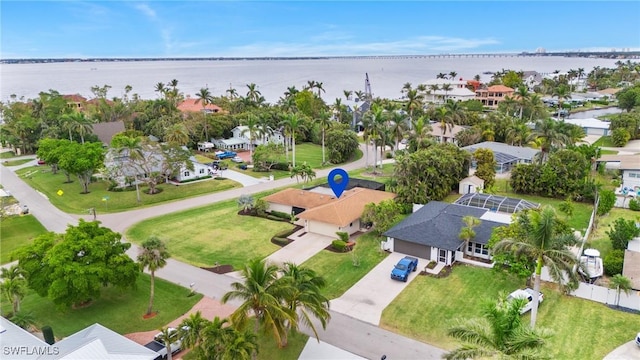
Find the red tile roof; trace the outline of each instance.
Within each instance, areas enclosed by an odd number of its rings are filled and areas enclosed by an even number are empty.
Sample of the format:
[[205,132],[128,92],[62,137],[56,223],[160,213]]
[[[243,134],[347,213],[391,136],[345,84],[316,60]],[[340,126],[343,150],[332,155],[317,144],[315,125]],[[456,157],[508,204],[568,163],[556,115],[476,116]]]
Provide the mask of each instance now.
[[[196,102],[198,99],[187,98],[181,103],[177,107],[179,111],[185,112],[199,112],[203,110],[202,102]],[[204,109],[214,112],[218,112],[222,109],[217,106],[212,104],[208,104]]]
[[495,85],[488,87],[488,89],[487,90],[491,92],[514,92],[514,89],[511,88],[503,85]]
[[73,94],[69,95],[62,95],[63,98],[69,102],[79,103],[83,103],[87,101],[87,99],[82,96],[78,94]]

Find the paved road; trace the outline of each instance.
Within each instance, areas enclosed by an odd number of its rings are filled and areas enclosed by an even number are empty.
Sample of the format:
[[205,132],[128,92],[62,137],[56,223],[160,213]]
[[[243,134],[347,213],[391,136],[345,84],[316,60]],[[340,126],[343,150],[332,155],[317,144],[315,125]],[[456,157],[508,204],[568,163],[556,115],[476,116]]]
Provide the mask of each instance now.
[[[320,340],[358,355],[371,359],[377,359],[385,354],[389,360],[400,359],[439,359],[443,353],[443,350],[399,335],[339,313],[331,311],[332,318],[326,330],[319,333]],[[270,182],[266,182],[239,189],[192,198],[142,209],[112,214],[98,214],[98,219],[103,225],[123,234],[128,227],[142,220],[194,207],[207,205],[219,201],[236,198],[243,194],[250,194],[294,184],[295,180],[286,178]],[[0,165],[1,182],[18,199],[23,203],[28,203],[33,213],[47,229],[58,232],[63,232],[69,224],[76,224],[78,216],[70,216],[51,205],[47,198],[41,195],[23,182],[10,170]],[[220,299],[230,288],[230,284],[237,280],[229,276],[215,274],[169,258],[167,265],[156,273],[159,277],[186,287],[192,286],[194,290],[214,299]],[[364,157],[360,160],[340,167],[348,171],[364,167],[365,161]],[[331,169],[317,170],[317,177],[326,177]],[[137,255],[138,248],[134,245],[127,253],[133,257]],[[307,328],[302,330],[308,335],[312,335],[311,331]],[[92,221],[90,215],[80,216]]]

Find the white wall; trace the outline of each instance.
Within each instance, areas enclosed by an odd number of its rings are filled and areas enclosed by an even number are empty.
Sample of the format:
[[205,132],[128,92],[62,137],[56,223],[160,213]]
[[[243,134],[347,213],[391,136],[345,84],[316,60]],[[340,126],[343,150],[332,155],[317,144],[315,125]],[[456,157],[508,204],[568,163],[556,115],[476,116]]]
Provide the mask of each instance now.
[[640,186],[640,170],[623,170],[622,185],[624,187],[633,188],[636,186]]
[[347,231],[345,230],[340,230],[339,226],[334,225],[313,220],[309,220],[307,224],[307,231],[309,232],[323,235],[337,238],[336,232],[341,231]]
[[275,211],[281,212],[284,213],[291,214],[292,210],[292,207],[288,205],[284,205],[280,204],[269,203],[269,207],[267,209],[268,212]]

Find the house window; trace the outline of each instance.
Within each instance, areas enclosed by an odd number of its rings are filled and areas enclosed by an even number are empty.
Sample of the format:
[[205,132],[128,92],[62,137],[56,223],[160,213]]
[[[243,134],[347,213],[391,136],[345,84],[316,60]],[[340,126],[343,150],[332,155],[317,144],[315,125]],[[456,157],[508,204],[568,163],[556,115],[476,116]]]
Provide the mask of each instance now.
[[190,176],[190,172],[189,171],[185,171],[183,174],[184,177],[189,177]]
[[469,242],[467,247],[467,251],[468,253],[472,253],[473,251],[473,243]]
[[488,250],[484,245],[479,243],[475,243],[475,247],[474,252],[475,254],[488,255]]
[[204,174],[205,172],[205,170],[204,169],[200,169],[199,172],[200,174]]
[[630,178],[636,178],[640,177],[640,174],[638,173],[630,172],[629,175]]
[[353,222],[352,224],[351,222],[349,226],[352,227],[353,226]]

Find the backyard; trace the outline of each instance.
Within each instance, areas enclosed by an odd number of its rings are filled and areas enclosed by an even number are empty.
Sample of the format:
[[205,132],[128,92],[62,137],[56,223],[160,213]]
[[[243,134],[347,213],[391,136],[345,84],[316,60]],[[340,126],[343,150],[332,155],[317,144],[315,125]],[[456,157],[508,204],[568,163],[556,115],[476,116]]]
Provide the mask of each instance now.
[[255,257],[263,258],[281,248],[269,240],[277,233],[294,227],[288,222],[275,221],[251,216],[236,215],[239,210],[236,200],[230,200],[203,207],[188,210],[146,220],[133,226],[126,231],[126,239],[139,244],[149,236],[155,234],[165,241],[173,258],[196,266],[209,267],[213,266],[216,262],[221,265],[230,264],[236,269],[240,268],[248,260]]
[[11,216],[0,219],[0,264],[4,264],[12,261],[12,253],[16,250],[26,245],[31,244],[32,240],[39,235],[45,233],[46,229],[41,224],[33,215],[25,215],[21,216]]
[[627,220],[631,220],[640,221],[640,212],[636,212],[628,209],[613,208],[609,213],[598,218],[596,227],[591,234],[585,247],[586,248],[590,247],[599,250],[603,260],[612,249],[612,244],[606,232],[611,230],[610,225],[616,220],[620,218]]
[[66,177],[61,171],[54,175],[48,166],[37,166],[18,170],[16,173],[28,184],[45,195],[53,205],[65,212],[75,214],[86,214],[89,208],[95,208],[100,213],[112,213],[156,205],[167,202],[227,190],[242,186],[238,183],[229,179],[219,180],[213,179],[176,186],[167,184],[161,184],[157,187],[163,191],[153,195],[146,194],[147,187],[140,185],[140,192],[141,202],[138,204],[135,190],[123,191],[108,191],[108,183],[104,181],[99,181],[89,184],[89,194],[81,194],[82,188],[76,177],[71,177],[73,182],[65,183]]
[[[467,318],[480,317],[481,305],[484,299],[492,300],[497,298],[501,292],[507,294],[515,289],[524,287],[524,281],[505,274],[486,269],[470,266],[460,265],[454,267],[452,273],[449,277],[438,279],[428,276],[419,276],[382,312],[381,327],[446,349],[452,349],[457,346],[457,342],[445,334],[456,318]],[[552,359],[601,359],[614,348],[630,340],[638,330],[638,315],[614,310],[596,302],[563,295],[552,286],[545,284],[542,289],[545,299],[540,307],[537,326],[552,330],[554,334],[547,345]],[[528,322],[530,315],[526,314],[523,321]]]
[[[188,311],[203,297],[200,293],[189,296],[190,290],[160,279],[155,278],[155,288],[154,309],[158,311],[157,315],[150,319],[142,319],[149,302],[150,278],[147,274],[140,274],[134,289],[121,290],[113,287],[104,288],[101,293],[101,297],[89,306],[76,309],[59,309],[49,300],[38,295],[30,289],[21,304],[21,311],[31,314],[39,327],[46,325],[52,326],[56,338],[65,337],[95,323],[99,323],[118,333],[123,334],[135,332],[155,330],[172,321]],[[6,314],[11,311],[11,304],[3,300],[1,313]]]

